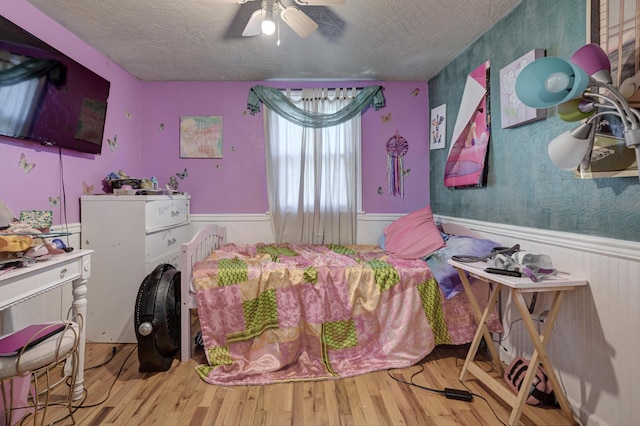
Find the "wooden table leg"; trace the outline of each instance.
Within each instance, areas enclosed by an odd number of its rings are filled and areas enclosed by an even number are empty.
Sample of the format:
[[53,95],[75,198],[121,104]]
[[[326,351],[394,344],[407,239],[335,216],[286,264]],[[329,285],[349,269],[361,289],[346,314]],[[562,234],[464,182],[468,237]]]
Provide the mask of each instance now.
[[481,311],[470,284],[463,270],[457,270],[465,289],[465,292],[478,322],[478,326],[474,338],[468,351],[466,359],[460,374],[460,380],[465,381],[470,363],[474,360],[483,337],[484,337],[491,355],[494,364],[502,374],[504,370],[499,359],[499,355],[493,344],[491,335],[487,327],[487,320],[490,313],[497,300],[501,287],[499,284],[495,284],[491,292],[489,300],[483,312]]
[[541,332],[539,334],[525,302],[522,292],[517,289],[511,289],[512,296],[520,313],[528,333],[534,346],[532,357],[519,394],[517,407],[514,407],[509,420],[509,424],[515,424],[519,418],[523,408],[537,370],[540,363],[544,368],[546,373],[553,387],[557,399],[562,411],[568,419],[574,420],[573,413],[571,407],[555,374],[555,372],[546,352],[546,346],[558,315],[563,293],[562,291],[556,291],[552,302],[546,322]]

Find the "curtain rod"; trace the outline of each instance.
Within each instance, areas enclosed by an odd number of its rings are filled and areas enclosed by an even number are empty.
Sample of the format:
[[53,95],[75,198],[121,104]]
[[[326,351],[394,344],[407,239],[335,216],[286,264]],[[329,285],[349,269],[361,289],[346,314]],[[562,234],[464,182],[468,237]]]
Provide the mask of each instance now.
[[[331,90],[346,89],[352,89],[351,87],[333,88],[312,87],[311,87],[307,88],[277,88],[276,90],[284,91],[287,90],[294,90],[313,89]],[[362,90],[366,87],[357,87],[354,89],[358,90]]]

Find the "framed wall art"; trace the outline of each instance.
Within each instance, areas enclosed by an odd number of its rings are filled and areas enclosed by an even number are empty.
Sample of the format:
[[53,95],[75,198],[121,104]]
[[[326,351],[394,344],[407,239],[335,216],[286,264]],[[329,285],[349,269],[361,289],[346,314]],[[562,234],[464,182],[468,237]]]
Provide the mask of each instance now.
[[480,187],[486,185],[486,157],[490,136],[490,115],[488,99],[489,99],[489,78],[490,62],[486,61],[470,73],[467,78],[458,114],[455,123],[444,172],[444,187],[456,188]]
[[180,119],[180,158],[222,158],[222,149],[223,145],[222,132],[222,116],[182,116]]
[[524,55],[500,70],[500,93],[501,127],[503,129],[516,127],[533,121],[546,118],[546,109],[538,109],[529,107],[521,102],[515,92],[515,82],[521,70],[530,63],[545,56],[545,49],[533,49]]
[[430,126],[430,150],[440,149],[445,148],[446,140],[446,103],[435,108],[431,109]]

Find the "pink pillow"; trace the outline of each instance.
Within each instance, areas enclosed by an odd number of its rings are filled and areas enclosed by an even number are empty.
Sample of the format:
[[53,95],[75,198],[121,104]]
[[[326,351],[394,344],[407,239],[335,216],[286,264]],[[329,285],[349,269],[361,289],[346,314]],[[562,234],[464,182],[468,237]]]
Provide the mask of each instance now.
[[444,247],[445,243],[439,230],[433,221],[433,214],[430,206],[421,209],[408,214],[394,221],[384,229],[385,238],[384,243],[386,252],[396,257],[404,259],[417,259],[425,257],[432,253],[438,249]]

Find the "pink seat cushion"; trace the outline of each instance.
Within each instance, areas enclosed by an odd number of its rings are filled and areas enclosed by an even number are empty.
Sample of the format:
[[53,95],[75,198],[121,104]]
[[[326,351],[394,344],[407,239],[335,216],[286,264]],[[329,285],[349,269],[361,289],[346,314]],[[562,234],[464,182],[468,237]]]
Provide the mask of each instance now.
[[386,252],[396,257],[404,259],[415,259],[424,258],[438,249],[444,247],[445,243],[439,230],[433,221],[433,214],[430,206],[423,208],[408,214],[394,221],[384,229],[385,238],[384,243]]

